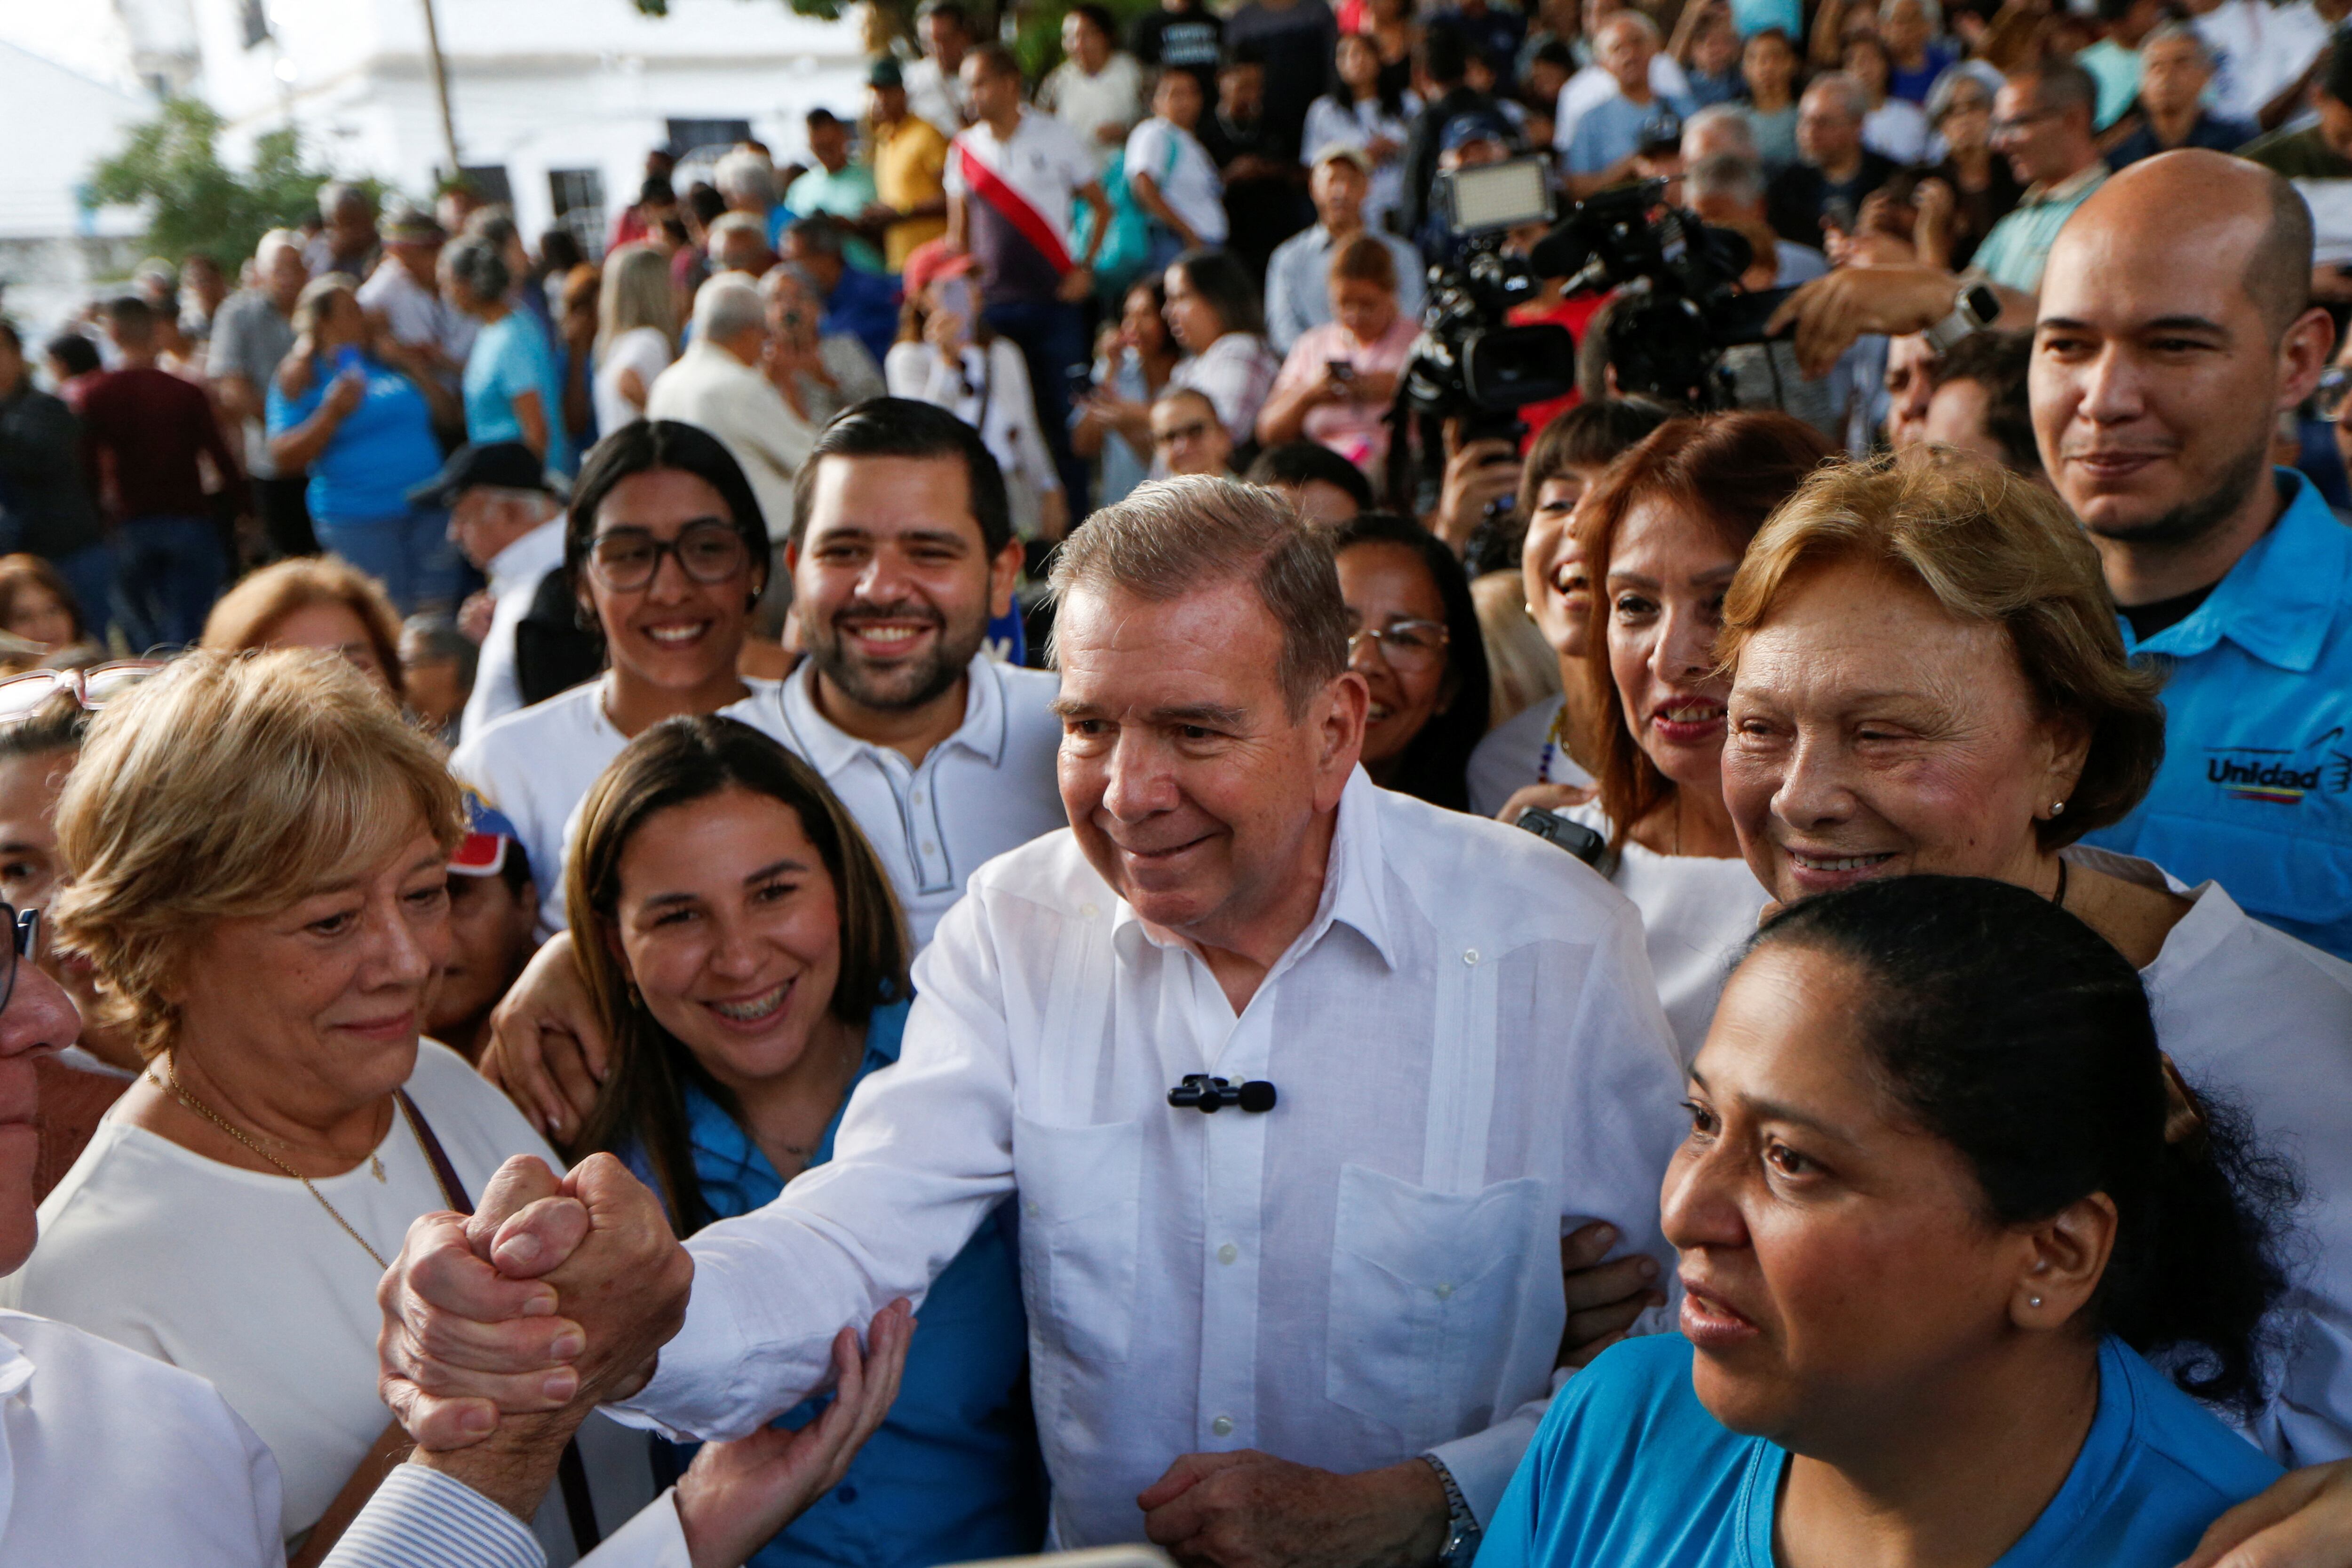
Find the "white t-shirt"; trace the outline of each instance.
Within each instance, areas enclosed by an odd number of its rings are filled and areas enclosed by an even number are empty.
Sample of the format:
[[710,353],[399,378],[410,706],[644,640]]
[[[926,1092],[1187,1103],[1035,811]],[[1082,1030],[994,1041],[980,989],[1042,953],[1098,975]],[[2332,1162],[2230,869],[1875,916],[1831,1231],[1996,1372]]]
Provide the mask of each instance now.
[[1062,487],[1036,417],[1031,383],[1021,350],[1009,337],[994,337],[985,352],[969,341],[951,363],[930,343],[899,342],[891,346],[884,363],[885,384],[890,395],[933,403],[978,431],[1003,473],[1014,529],[1026,538],[1040,533],[1042,495]]
[[[378,1267],[299,1182],[211,1161],[109,1113],[84,1153],[39,1207],[41,1241],[31,1260],[0,1286],[5,1304],[64,1322],[208,1379],[274,1455],[283,1485],[281,1531],[292,1542],[314,1524],[392,1418],[377,1396]],[[453,1051],[426,1040],[405,1086],[474,1198],[509,1155],[531,1153],[560,1171],[562,1164],[507,1099]],[[396,1110],[377,1152],[385,1175],[379,1183],[366,1166],[311,1184],[381,1256],[394,1256],[415,1217],[448,1207],[419,1139]],[[602,1521],[614,1529],[654,1496],[644,1436],[597,1418],[579,1437]],[[560,1495],[541,1509],[541,1539],[572,1559]]]
[[[451,772],[513,821],[541,893],[541,925],[550,931],[564,928],[562,868],[565,824],[592,785],[629,740],[607,718],[604,701],[610,674],[491,723],[478,734],[467,734],[450,758]],[[719,711],[781,738],[776,683],[751,680],[750,695]]]
[[492,722],[524,706],[520,687],[516,643],[517,632],[546,575],[561,567],[564,559],[566,517],[560,512],[494,556],[485,569],[494,606],[491,620],[481,645],[474,685],[462,714],[460,738],[478,733]]
[[2283,1343],[2267,1360],[2273,1397],[2242,1429],[2278,1462],[2292,1468],[2352,1458],[2352,966],[2252,918],[2214,882],[2191,889],[2146,861],[2078,844],[2063,852],[2075,863],[2146,886],[2168,888],[2195,904],[2168,933],[2155,961],[2142,970],[2159,1045],[2193,1089],[2212,1093],[2247,1118],[2259,1153],[2293,1160],[2301,1176],[2304,1200],[2290,1220],[2302,1262],[2273,1320]]
[[592,387],[598,430],[606,435],[646,415],[645,410],[628,401],[620,389],[623,371],[635,370],[645,392],[649,395],[654,381],[676,358],[672,343],[658,328],[647,326],[632,329],[617,336],[600,354]]
[[2189,20],[2216,57],[2216,68],[2206,99],[2217,115],[2250,123],[2255,121],[2263,107],[2302,76],[2328,41],[2328,26],[2307,5],[2273,6],[2265,0],[2224,0],[2217,8]]
[[188,1568],[262,1568],[282,1558],[279,1474],[266,1445],[205,1380],[69,1325],[13,1312],[0,1312],[0,1563],[46,1568],[108,1568],[134,1563]]
[[[1769,894],[1741,858],[1662,855],[1627,839],[1609,879],[1642,913],[1647,951],[1660,997],[1684,1062],[1687,1065],[1703,1044],[1732,960],[1740,946],[1753,936]],[[1595,802],[1561,813],[1607,838],[1613,829]]]
[[1196,135],[1156,116],[1137,126],[1128,138],[1123,169],[1130,179],[1138,172],[1150,175],[1163,198],[1205,246],[1221,244],[1227,235],[1227,216],[1222,201],[1222,182],[1216,169]]
[[1552,727],[1561,711],[1564,699],[1555,695],[1492,728],[1475,748],[1465,772],[1472,810],[1491,819],[1501,810],[1515,791],[1534,784],[1546,783],[1590,788],[1592,777],[1550,738]]
[[1115,50],[1099,74],[1088,76],[1075,59],[1066,59],[1039,84],[1035,102],[1071,130],[1092,157],[1099,173],[1121,142],[1101,140],[1097,131],[1105,126],[1131,127],[1145,114],[1142,69],[1130,54]]
[[1891,96],[1885,102],[1864,116],[1861,136],[1865,146],[1906,167],[1927,160],[1932,131],[1919,106]]

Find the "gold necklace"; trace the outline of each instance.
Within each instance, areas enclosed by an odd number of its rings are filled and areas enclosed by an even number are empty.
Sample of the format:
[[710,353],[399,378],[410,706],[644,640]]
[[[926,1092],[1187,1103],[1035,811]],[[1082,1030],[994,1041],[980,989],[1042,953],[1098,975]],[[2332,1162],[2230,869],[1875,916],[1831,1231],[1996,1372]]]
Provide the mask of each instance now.
[[[176,1050],[166,1054],[168,1086],[154,1078],[151,1069],[146,1075],[151,1083],[173,1095],[184,1105],[201,1115],[286,1175],[299,1181],[347,1234],[370,1256],[380,1271],[389,1270],[388,1261],[365,1239],[307,1177],[186,1092],[176,1078]],[[385,1179],[380,1158],[371,1152],[370,1158],[373,1174],[380,1183]]]

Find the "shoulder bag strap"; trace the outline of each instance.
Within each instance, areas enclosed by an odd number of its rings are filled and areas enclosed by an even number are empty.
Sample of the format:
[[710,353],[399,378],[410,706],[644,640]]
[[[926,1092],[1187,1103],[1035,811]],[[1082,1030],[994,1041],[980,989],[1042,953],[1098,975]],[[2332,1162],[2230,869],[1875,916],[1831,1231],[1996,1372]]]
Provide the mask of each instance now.
[[[583,1557],[602,1542],[601,1529],[596,1520],[583,1461],[576,1438],[568,1441],[559,1462],[559,1479],[567,1518],[578,1554]],[[425,1115],[404,1089],[395,1090],[395,1099],[426,1156],[450,1210],[471,1217],[475,1207],[454,1166]]]

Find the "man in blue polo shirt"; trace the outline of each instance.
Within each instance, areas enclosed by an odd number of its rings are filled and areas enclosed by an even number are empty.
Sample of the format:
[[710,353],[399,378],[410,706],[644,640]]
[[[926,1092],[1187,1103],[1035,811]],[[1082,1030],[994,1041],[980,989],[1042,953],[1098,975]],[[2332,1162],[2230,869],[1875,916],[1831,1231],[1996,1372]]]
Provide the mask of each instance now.
[[2254,916],[2339,956],[2352,956],[2352,537],[2305,478],[2268,460],[2275,418],[2311,393],[2333,346],[2329,316],[2308,302],[2314,246],[2309,211],[2288,182],[2217,152],[2179,150],[2132,165],[2088,198],[2053,246],[2040,296],[2031,393],[2040,452],[2059,492],[2092,535],[2123,620],[2126,647],[2166,664],[2167,755],[2147,799],[2132,815],[2087,841],[2147,858],[2192,885],[2212,878]]

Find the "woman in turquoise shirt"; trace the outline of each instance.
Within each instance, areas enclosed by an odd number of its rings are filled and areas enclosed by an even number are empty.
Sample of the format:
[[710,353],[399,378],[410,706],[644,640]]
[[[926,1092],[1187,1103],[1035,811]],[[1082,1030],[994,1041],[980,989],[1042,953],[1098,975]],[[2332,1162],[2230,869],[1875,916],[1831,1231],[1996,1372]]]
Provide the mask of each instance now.
[[[795,1174],[828,1160],[844,1105],[858,1082],[895,1062],[908,1004],[908,943],[887,873],[845,810],[809,766],[767,737],[730,718],[671,718],[637,737],[585,798],[565,874],[567,906],[583,971],[614,1046],[613,1063],[568,1158],[602,1149],[619,1153],[663,1197],[679,1236],[768,1203]],[[751,1560],[761,1568],[823,1564],[899,1568],[1036,1552],[1043,1531],[1042,1469],[1026,1409],[1025,1323],[1009,1212],[999,1210],[941,1274],[925,1299],[896,1405],[836,1486]],[[779,1424],[797,1429],[824,1407],[814,1400],[781,1416]]]
[[520,440],[554,473],[572,475],[577,463],[563,415],[562,382],[548,336],[531,313],[515,308],[508,297],[515,280],[507,263],[488,240],[469,235],[446,246],[437,264],[442,294],[450,306],[481,324],[468,352],[462,380],[467,440],[476,444]]
[[434,433],[434,400],[446,397],[427,371],[407,364],[402,346],[373,328],[348,277],[332,273],[306,286],[293,313],[296,346],[268,381],[267,423],[272,458],[281,473],[310,473],[306,497],[320,544],[377,580],[404,616],[425,605],[454,609],[463,573],[443,509],[411,505],[408,492],[434,479],[443,456]]
[[1664,1229],[1680,1253],[1682,1334],[1638,1339],[1606,1352],[1558,1396],[1492,1521],[1479,1568],[1640,1563],[1649,1568],[1936,1561],[1966,1568],[2173,1568],[2216,1517],[2279,1478],[2279,1467],[2206,1411],[2260,1400],[2253,1338],[2284,1282],[2271,1241],[2293,1183],[2248,1154],[2229,1117],[2199,1101],[2159,1054],[2140,977],[2107,941],[2040,894],[1998,881],[1919,875],[1875,880],[1793,904],[1768,921],[1733,975],[1689,1077],[1692,1128],[1663,1186]]

